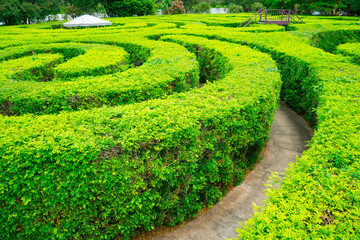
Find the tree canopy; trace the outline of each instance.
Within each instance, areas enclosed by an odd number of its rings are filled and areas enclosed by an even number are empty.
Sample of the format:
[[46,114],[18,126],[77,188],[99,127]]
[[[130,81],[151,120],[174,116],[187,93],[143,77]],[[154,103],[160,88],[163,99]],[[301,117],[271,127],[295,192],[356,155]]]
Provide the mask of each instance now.
[[[121,17],[137,15],[140,16],[154,14],[156,6],[154,2],[158,2],[157,6],[164,10],[171,6],[172,0],[121,0],[117,1],[111,0],[94,0],[90,1],[86,0],[0,0],[0,22],[5,22],[6,25],[23,24],[44,20],[48,16],[53,14],[62,13],[75,17],[84,14],[99,12],[99,9],[104,9],[109,17]],[[254,10],[254,6],[261,6],[257,3],[262,3],[267,8],[284,8],[294,9],[297,5],[297,9],[304,13],[310,14],[314,10],[329,14],[333,14],[341,10],[350,11],[353,13],[360,13],[360,0],[322,0],[318,1],[308,0],[182,0],[186,11],[190,10],[193,6],[203,2],[208,2],[212,7],[219,6],[229,6],[233,4],[240,6],[247,12]]]
[[97,11],[100,3],[110,17],[120,17],[137,15],[139,16],[153,14],[155,11],[155,0],[123,0],[119,1],[107,0],[95,0],[91,1],[83,0],[0,0],[0,22],[5,22],[6,25],[23,24],[44,20],[48,16],[54,14],[61,13],[61,8],[64,13],[72,16],[76,16],[87,13],[92,13]]
[[137,15],[140,16],[154,14],[155,10],[155,1],[153,0],[123,0],[119,1],[107,0],[101,0],[100,3],[104,6],[106,10],[108,15],[112,17],[121,17]]
[[59,7],[61,2],[58,0],[32,0],[28,1],[18,0],[0,0],[0,22],[5,22],[6,25],[11,25],[25,23],[25,24],[32,21],[36,21],[45,19],[49,15],[58,13],[60,9]]

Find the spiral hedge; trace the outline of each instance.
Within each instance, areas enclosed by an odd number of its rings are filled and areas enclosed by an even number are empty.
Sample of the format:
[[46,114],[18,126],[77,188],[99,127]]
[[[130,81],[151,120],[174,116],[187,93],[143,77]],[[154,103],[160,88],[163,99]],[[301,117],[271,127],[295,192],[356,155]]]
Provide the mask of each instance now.
[[253,166],[267,141],[274,113],[281,98],[312,123],[316,131],[308,149],[288,171],[280,189],[267,189],[269,198],[265,207],[237,230],[242,239],[309,238],[356,238],[359,234],[359,182],[360,135],[359,94],[360,66],[353,64],[353,57],[333,54],[339,44],[359,41],[360,28],[355,19],[344,21],[333,18],[323,19],[307,18],[308,25],[282,27],[254,25],[244,29],[234,28],[245,15],[185,15],[111,19],[115,25],[105,28],[68,30],[52,28],[50,23],[25,26],[1,27],[0,48],[0,204],[0,235],[2,239],[81,239],[85,238],[128,239],[144,231],[149,231],[162,225],[176,225],[194,216],[205,206],[211,206],[220,200],[230,186],[241,182],[245,171]]

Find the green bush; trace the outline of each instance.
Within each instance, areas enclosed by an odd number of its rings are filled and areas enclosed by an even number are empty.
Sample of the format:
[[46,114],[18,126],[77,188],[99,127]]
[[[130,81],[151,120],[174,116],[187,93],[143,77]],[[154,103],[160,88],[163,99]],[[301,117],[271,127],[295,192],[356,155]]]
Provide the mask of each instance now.
[[178,14],[184,14],[186,12],[183,2],[178,0],[174,0],[176,1],[172,1],[171,6],[167,8],[164,12],[166,14],[173,14],[171,15]]
[[59,54],[34,54],[34,55],[12,60],[0,62],[0,82],[3,83],[9,82],[7,83],[22,81],[47,81],[51,80],[53,73],[51,67],[60,63],[64,61],[64,57]]
[[342,54],[346,56],[349,56],[353,58],[354,63],[359,64],[360,64],[360,43],[346,43],[348,44],[343,44],[338,46],[336,52]]
[[256,12],[262,9],[266,9],[265,8],[263,4],[259,2],[256,2],[251,5],[251,10],[252,12]]
[[124,71],[128,67],[127,62],[127,53],[122,49],[118,47],[110,46],[99,46],[88,50],[86,54],[78,56],[70,60],[65,63],[58,65],[54,70],[55,74],[55,78],[59,79],[63,81],[70,80],[77,77],[84,76],[95,76],[99,75],[110,74],[119,71]]
[[336,50],[337,45],[346,43],[351,42],[360,42],[360,32],[358,31],[358,27],[350,26],[349,27],[343,28],[339,30],[333,30],[321,31],[318,33],[312,35],[311,38],[312,44],[328,52],[334,53]]
[[191,10],[192,10],[193,13],[199,13],[197,14],[206,13],[210,13],[210,10],[211,6],[209,2],[203,1],[205,2],[201,2],[193,6]]
[[228,13],[240,13],[244,12],[244,10],[242,6],[234,4],[231,4],[228,9]]

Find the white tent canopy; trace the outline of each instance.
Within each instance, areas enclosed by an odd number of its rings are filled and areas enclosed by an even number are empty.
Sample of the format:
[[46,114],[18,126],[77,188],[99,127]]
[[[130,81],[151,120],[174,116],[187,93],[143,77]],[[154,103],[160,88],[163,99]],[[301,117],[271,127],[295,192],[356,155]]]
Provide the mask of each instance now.
[[68,27],[76,27],[83,26],[81,27],[97,26],[101,26],[112,25],[112,22],[100,19],[93,16],[87,15],[83,15],[81,16],[76,18],[70,21],[63,24],[63,26]]

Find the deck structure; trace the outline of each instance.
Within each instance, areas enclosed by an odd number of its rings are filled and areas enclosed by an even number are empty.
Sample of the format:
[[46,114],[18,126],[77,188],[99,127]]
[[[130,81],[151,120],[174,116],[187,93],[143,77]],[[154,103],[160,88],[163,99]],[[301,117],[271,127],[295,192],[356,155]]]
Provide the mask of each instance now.
[[239,26],[240,27],[245,27],[249,25],[250,23],[255,22],[265,24],[269,24],[286,25],[290,23],[305,23],[296,13],[289,9],[261,9],[254,14]]

